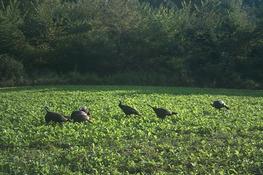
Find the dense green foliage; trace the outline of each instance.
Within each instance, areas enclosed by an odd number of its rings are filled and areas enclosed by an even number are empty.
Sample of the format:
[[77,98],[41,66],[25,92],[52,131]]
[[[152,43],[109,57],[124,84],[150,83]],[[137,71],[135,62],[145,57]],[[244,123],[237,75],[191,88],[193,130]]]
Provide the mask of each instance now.
[[128,77],[132,77],[142,84],[137,74],[150,75],[154,85],[159,83],[159,79],[165,79],[159,84],[174,85],[213,87],[258,88],[262,87],[263,75],[263,0],[257,0],[172,0],[68,0],[2,0],[0,8],[0,54],[7,54],[23,63],[26,76],[37,79],[51,72],[62,79],[66,75],[74,73],[83,76],[87,76],[94,75],[104,80],[111,76],[122,76],[123,84],[131,82]]
[[23,75],[23,64],[22,64],[13,58],[7,55],[0,55],[0,75],[3,75],[0,77],[0,81],[4,81],[10,79],[19,79],[20,76]]
[[[72,86],[64,87],[11,88],[0,89],[0,167],[0,174],[116,174],[239,174],[263,174],[262,164],[263,160],[263,125],[262,121],[263,91],[258,91],[174,88],[140,87],[91,86]],[[67,115],[84,104],[91,109],[94,123],[85,124],[67,123],[63,125],[55,124],[46,125],[44,121],[45,112],[43,108],[46,104],[53,110]],[[157,118],[151,108],[146,105],[148,103],[155,106],[165,107],[179,113],[179,116],[172,116],[163,120]],[[120,99],[139,110],[143,116],[131,117],[126,117],[117,106]],[[229,111],[213,109],[210,104],[213,100],[219,98],[223,99],[230,107]]]

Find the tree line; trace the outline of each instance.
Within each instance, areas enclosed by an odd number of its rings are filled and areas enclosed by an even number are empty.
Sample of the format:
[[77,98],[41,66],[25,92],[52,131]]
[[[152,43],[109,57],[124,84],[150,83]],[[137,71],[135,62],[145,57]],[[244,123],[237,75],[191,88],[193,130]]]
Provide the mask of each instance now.
[[93,83],[102,84],[126,84],[165,85],[211,87],[240,88],[263,88],[263,0],[258,0],[1,0],[0,10],[0,85],[12,84],[40,83],[47,83],[51,78],[56,82],[62,82],[85,84]]

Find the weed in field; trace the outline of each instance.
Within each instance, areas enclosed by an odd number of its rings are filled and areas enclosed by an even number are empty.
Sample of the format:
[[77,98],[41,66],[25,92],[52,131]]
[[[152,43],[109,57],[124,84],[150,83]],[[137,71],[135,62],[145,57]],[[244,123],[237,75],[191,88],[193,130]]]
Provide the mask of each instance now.
[[[1,128],[0,143],[1,148],[0,161],[0,172],[8,174],[129,174],[135,173],[148,174],[262,174],[263,150],[263,120],[262,116],[263,100],[263,91],[223,90],[196,89],[186,88],[136,87],[98,86],[59,86],[57,87],[45,87],[6,89],[0,89],[0,124]],[[91,111],[93,118],[93,123],[76,123],[68,122],[62,125],[52,124],[47,126],[44,119],[45,113],[43,106],[51,106],[52,110],[67,115],[81,106],[87,106]],[[178,115],[168,117],[164,120],[158,119],[152,109],[147,106],[149,102],[154,106],[160,106],[178,112]],[[126,117],[118,107],[120,99],[125,100],[125,104],[131,105],[140,111],[141,116]],[[209,104],[215,99],[222,99],[231,107],[229,111],[221,110],[216,110]]]

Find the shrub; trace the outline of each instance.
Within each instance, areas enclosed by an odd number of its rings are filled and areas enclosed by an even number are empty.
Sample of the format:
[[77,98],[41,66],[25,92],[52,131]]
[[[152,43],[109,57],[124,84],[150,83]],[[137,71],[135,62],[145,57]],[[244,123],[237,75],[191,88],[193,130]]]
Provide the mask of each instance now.
[[4,81],[15,80],[15,81],[19,80],[23,77],[24,73],[24,67],[22,63],[18,61],[14,58],[11,56],[6,54],[2,54],[1,56],[0,54],[0,76],[1,74],[0,81],[2,82]]

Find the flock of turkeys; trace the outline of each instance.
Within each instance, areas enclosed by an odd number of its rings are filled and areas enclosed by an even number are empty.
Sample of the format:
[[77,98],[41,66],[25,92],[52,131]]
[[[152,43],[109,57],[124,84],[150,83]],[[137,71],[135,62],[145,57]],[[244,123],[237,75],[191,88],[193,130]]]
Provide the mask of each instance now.
[[[71,116],[65,116],[61,114],[54,112],[49,111],[48,107],[45,107],[46,112],[45,119],[46,123],[54,122],[61,123],[68,121],[79,122],[90,122],[92,123],[90,111],[87,109],[83,107],[82,106],[79,110],[71,112]],[[159,107],[154,107],[150,105],[147,105],[152,108],[158,118],[163,119],[164,119],[168,116],[175,115],[179,114],[177,112],[173,112],[167,109]],[[131,115],[136,115],[140,116],[141,114],[135,109],[127,105],[124,105],[120,100],[118,105],[122,111],[123,111],[126,116]],[[229,107],[221,100],[216,100],[210,105],[214,107],[214,108],[219,109],[224,108],[229,109]]]

